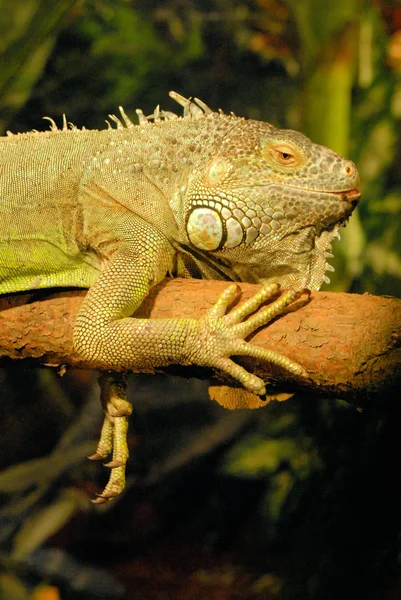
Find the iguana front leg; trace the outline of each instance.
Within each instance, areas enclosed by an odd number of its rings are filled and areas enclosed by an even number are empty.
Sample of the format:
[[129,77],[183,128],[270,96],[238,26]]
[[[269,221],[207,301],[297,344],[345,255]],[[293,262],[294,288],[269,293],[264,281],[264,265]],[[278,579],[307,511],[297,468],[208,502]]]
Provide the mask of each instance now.
[[[245,317],[254,312],[267,300],[278,293],[278,285],[266,286],[240,306],[225,314],[228,306],[236,298],[237,286],[232,284],[221,295],[212,309],[203,318],[163,319],[140,319],[131,317],[140,305],[152,286],[164,278],[172,266],[174,251],[168,240],[148,224],[131,216],[128,222],[122,222],[117,244],[112,244],[106,267],[89,291],[78,314],[74,332],[74,344],[82,356],[107,370],[123,371],[135,368],[150,368],[172,364],[207,366],[221,370],[229,374],[251,392],[261,395],[266,394],[265,385],[262,380],[231,360],[231,355],[246,355],[276,364],[302,377],[307,375],[301,366],[275,352],[247,343],[245,338],[276,316],[300,294],[289,292],[244,322]],[[99,501],[104,501],[119,493],[124,487],[124,466],[127,456],[124,429],[128,412],[123,387],[113,386],[108,378],[103,378],[103,405],[106,409],[106,420],[96,458],[102,458],[112,449],[118,463],[111,462],[112,470],[110,481]],[[124,240],[123,233],[131,235]]]
[[[245,321],[242,320],[256,310],[266,301],[270,299],[278,293],[280,286],[273,284],[265,287],[237,308],[225,315],[227,308],[235,297],[237,289],[236,285],[229,286],[220,296],[215,304],[199,322],[199,340],[192,346],[192,339],[188,340],[191,351],[188,351],[190,365],[195,359],[189,357],[193,349],[199,361],[209,362],[207,357],[201,358],[196,346],[204,348],[214,346],[213,354],[221,355],[216,359],[210,359],[209,365],[229,373],[244,385],[244,389],[233,389],[235,399],[227,398],[230,390],[216,388],[215,393],[210,396],[228,408],[251,408],[262,405],[276,396],[265,396],[256,404],[257,393],[264,395],[264,382],[227,357],[231,354],[240,354],[258,357],[280,366],[301,377],[307,376],[306,371],[301,366],[278,353],[249,344],[243,339],[281,314],[286,307],[301,295],[290,290],[273,303]],[[109,454],[113,453],[113,460],[105,465],[112,468],[109,480],[104,490],[94,502],[99,504],[105,502],[121,493],[125,486],[125,466],[128,459],[128,448],[126,438],[128,419],[133,407],[126,397],[126,373],[103,373],[99,379],[102,403],[105,413],[105,417],[99,443],[95,454],[88,458],[95,460],[105,460]],[[293,394],[281,394],[281,399],[285,399]],[[240,404],[234,405],[240,395]]]

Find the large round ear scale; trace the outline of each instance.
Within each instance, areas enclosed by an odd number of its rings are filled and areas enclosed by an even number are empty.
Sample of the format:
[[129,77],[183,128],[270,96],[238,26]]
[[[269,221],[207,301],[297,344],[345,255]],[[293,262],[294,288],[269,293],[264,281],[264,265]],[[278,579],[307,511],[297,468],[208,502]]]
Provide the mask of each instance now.
[[206,207],[196,207],[190,214],[186,226],[189,239],[194,246],[200,249],[209,251],[216,250],[221,246],[223,238],[223,223],[220,215],[216,210]]

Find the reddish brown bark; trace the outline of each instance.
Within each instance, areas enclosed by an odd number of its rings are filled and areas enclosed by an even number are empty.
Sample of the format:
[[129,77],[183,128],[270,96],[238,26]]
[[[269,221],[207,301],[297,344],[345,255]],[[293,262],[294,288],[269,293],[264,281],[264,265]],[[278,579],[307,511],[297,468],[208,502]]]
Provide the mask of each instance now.
[[[278,351],[299,362],[307,369],[311,379],[307,384],[295,381],[283,372],[272,371],[268,365],[254,364],[251,360],[239,359],[249,367],[253,366],[258,374],[267,377],[287,390],[303,390],[353,401],[362,406],[380,394],[394,395],[401,384],[401,301],[396,298],[337,293],[319,292],[312,295],[310,302],[276,320],[254,336],[253,342]],[[0,365],[4,366],[10,362],[25,359],[35,366],[44,365],[58,367],[65,365],[73,367],[96,368],[96,364],[84,362],[73,348],[72,339],[73,324],[85,293],[84,291],[63,291],[63,293],[27,295],[12,295],[0,298]],[[155,287],[136,315],[156,318],[177,317],[198,317],[212,305],[227,283],[193,280],[174,279]],[[242,299],[246,298],[256,291],[257,286],[241,283]],[[185,376],[204,376],[211,374],[198,368],[183,369]]]

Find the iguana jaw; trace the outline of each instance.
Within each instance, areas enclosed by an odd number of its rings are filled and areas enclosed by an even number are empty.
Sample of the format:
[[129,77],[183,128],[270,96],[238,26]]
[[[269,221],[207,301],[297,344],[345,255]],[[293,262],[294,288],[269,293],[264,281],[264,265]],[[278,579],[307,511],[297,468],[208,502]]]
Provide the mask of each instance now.
[[349,219],[349,217],[358,204],[360,199],[360,191],[355,188],[351,188],[353,189],[338,192],[324,191],[323,193],[336,195],[340,197],[342,201],[348,203],[349,207],[349,212],[348,216],[345,216],[340,222],[340,224]]
[[288,236],[275,245],[276,250],[272,252],[255,252],[252,260],[248,260],[246,263],[231,261],[231,270],[235,275],[234,279],[255,283],[261,283],[265,284],[278,283],[285,289],[303,289],[318,290],[323,283],[329,283],[329,279],[325,272],[334,270],[327,261],[333,258],[332,243],[334,239],[339,238],[340,222],[327,229],[323,229],[318,233],[312,228],[306,228],[297,236]]
[[[345,228],[352,213],[353,208],[337,222],[327,227],[322,228],[318,232],[315,228],[310,228],[310,238],[311,243],[310,248],[305,242],[303,254],[296,252],[298,261],[293,260],[288,262],[299,265],[298,269],[280,278],[280,282],[283,287],[304,287],[313,290],[319,290],[323,283],[330,284],[330,279],[327,273],[333,272],[334,268],[330,265],[329,260],[334,257],[332,244],[335,239],[340,239],[340,235],[339,231],[341,227]],[[263,284],[271,278],[260,277],[260,280]],[[286,244],[283,243],[283,250]]]
[[340,239],[339,229],[346,226],[353,211],[359,202],[360,197],[360,193],[358,189],[354,188],[349,190],[340,192],[331,192],[341,197],[342,200],[347,203],[347,210],[343,217],[331,227],[323,229],[315,238],[315,247],[313,252],[311,252],[310,271],[314,285],[308,287],[312,289],[319,289],[323,283],[330,283],[330,279],[327,274],[328,271],[333,273],[334,269],[327,261],[333,257],[332,246],[333,239]]
[[[270,283],[280,283],[283,288],[300,288],[319,289],[324,282],[330,282],[325,272],[333,270],[327,261],[332,257],[332,241],[339,236],[339,226],[345,226],[359,199],[359,191],[354,188],[335,192],[299,190],[298,198],[303,197],[303,201],[299,203],[293,219],[287,218],[285,230],[273,231],[266,235],[261,235],[251,244],[242,243],[236,247],[211,253],[200,251],[203,258],[198,265],[203,277],[206,265],[214,269],[213,278],[225,278],[240,281]],[[276,210],[282,209],[285,215],[295,208],[291,204],[291,199],[286,203],[287,194],[284,194],[278,198],[274,198]],[[315,199],[319,198],[320,208],[314,211],[313,206],[318,204]],[[326,207],[328,211],[325,216],[322,207]]]
[[[329,225],[323,220],[322,223],[321,231],[331,231],[332,228],[336,228],[337,233],[339,226],[346,226],[352,213],[359,203],[360,195],[360,191],[355,188],[338,192],[322,191],[317,193],[331,196],[335,196],[341,199],[342,215],[338,217],[334,222],[331,218]],[[333,237],[338,237],[338,234]]]
[[[242,246],[242,255],[233,256],[231,264],[234,271],[242,280],[266,283],[278,282],[285,288],[305,288],[316,290],[324,283],[330,282],[326,272],[334,270],[328,262],[333,257],[332,248],[333,239],[339,238],[339,228],[346,225],[360,198],[360,192],[355,188],[337,191],[299,190],[298,198],[304,197],[295,207],[295,218],[287,220],[285,233],[280,230],[266,237],[261,236],[250,246],[245,258],[244,246]],[[289,199],[288,206],[283,193],[282,200],[282,212],[288,215],[294,208]]]
[[[339,230],[341,226],[345,227],[359,199],[359,191],[354,189],[338,192],[310,192],[311,195],[318,194],[331,198],[337,202],[340,196],[344,202],[341,212],[333,222],[333,217],[327,217],[326,223],[323,218],[314,224],[301,225],[295,221],[291,228],[287,226],[287,231],[281,237],[279,231],[274,235],[259,238],[246,252],[243,246],[241,253],[232,250],[231,268],[237,278],[244,281],[266,283],[279,282],[283,288],[289,288],[318,290],[323,283],[330,283],[329,278],[326,273],[334,270],[328,262],[333,257],[332,248],[333,240],[340,237]],[[228,258],[227,251],[223,257]]]

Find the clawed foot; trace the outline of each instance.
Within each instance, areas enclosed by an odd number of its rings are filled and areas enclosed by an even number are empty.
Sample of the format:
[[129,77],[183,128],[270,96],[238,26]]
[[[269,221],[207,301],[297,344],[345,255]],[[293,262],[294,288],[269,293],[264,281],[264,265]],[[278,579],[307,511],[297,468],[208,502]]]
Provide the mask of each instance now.
[[99,378],[99,382],[101,390],[101,400],[105,415],[99,442],[95,453],[87,458],[94,460],[105,460],[112,452],[112,460],[104,465],[112,469],[109,480],[105,488],[98,498],[91,501],[96,504],[101,504],[106,502],[121,493],[125,486],[125,466],[129,455],[127,441],[128,418],[132,411],[132,405],[126,398],[126,374],[114,373],[102,373]]
[[233,361],[230,357],[234,355],[241,356],[250,356],[279,366],[299,377],[304,378],[308,377],[306,370],[300,365],[287,357],[276,352],[252,344],[245,341],[247,337],[282,313],[286,307],[299,298],[306,290],[297,291],[291,290],[287,291],[280,297],[256,313],[255,312],[263,303],[277,295],[281,288],[277,283],[265,286],[252,297],[236,308],[225,314],[228,307],[235,298],[237,291],[237,285],[230,285],[220,296],[215,304],[199,322],[199,338],[202,342],[192,351],[197,354],[192,362],[216,368],[226,372],[243,385],[246,390],[263,397],[266,393],[264,381]]

